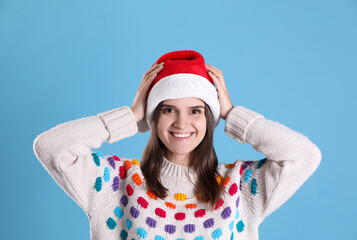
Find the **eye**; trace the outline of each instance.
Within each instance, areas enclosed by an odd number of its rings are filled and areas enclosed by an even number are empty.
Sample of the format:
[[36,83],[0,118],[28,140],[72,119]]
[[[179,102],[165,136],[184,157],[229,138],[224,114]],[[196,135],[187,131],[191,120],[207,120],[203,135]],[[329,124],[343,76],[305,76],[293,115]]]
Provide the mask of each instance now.
[[192,112],[194,114],[200,114],[201,112],[201,110],[199,109],[193,109]]
[[164,113],[172,113],[175,111],[171,108],[167,107],[165,108],[163,108],[162,111]]

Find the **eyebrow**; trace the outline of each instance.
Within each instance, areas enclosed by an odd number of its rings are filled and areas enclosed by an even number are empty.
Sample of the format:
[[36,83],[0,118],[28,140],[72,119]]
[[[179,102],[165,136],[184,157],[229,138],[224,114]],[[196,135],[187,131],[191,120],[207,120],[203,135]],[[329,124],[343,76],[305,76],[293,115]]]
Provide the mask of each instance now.
[[[166,107],[177,108],[175,106],[167,104],[162,104],[162,107]],[[189,107],[191,108],[205,108],[205,107],[201,105],[198,105],[194,106]]]

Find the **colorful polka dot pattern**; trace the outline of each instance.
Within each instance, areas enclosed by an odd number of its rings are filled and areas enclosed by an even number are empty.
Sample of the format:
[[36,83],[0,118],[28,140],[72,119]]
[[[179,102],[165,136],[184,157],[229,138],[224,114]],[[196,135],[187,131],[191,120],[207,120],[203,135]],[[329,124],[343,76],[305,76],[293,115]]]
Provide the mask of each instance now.
[[186,194],[182,193],[176,193],[174,196],[175,200],[180,201],[185,201],[187,198]]
[[255,195],[256,195],[257,191],[257,184],[256,179],[253,179],[251,183],[251,193]]
[[216,205],[215,210],[219,209],[224,203],[224,200],[221,198],[220,198]]
[[195,225],[193,224],[186,224],[184,227],[184,232],[189,233],[193,233],[195,230]]
[[128,229],[129,230],[130,230],[132,226],[132,222],[128,219],[126,219],[126,225]]
[[174,217],[175,217],[175,219],[179,221],[183,221],[185,219],[186,215],[185,213],[181,212],[177,213],[176,213]]
[[124,195],[123,195],[120,201],[121,201],[122,204],[125,208],[127,206],[128,202],[128,198]]
[[232,196],[236,194],[238,190],[238,187],[236,183],[235,183],[230,187],[229,192],[229,194]]
[[124,230],[122,230],[120,234],[120,236],[122,240],[126,240],[128,235],[128,233]]
[[165,224],[165,232],[170,233],[168,234],[172,234],[176,232],[176,226],[171,224],[167,224],[166,226]]
[[[241,166],[240,172],[241,176],[245,170],[247,170],[246,171],[244,175],[244,182],[250,184],[249,186],[248,184],[248,189],[250,189],[250,193],[255,196],[256,195],[258,194],[259,187],[257,179],[252,177],[253,175],[253,169],[254,167],[252,166],[254,162],[252,161],[245,161]],[[262,168],[267,161],[267,158],[265,158],[255,162],[256,168],[258,170]],[[239,189],[243,188],[242,187],[242,180],[241,178]],[[249,167],[251,167],[250,169],[246,169]],[[232,192],[234,190],[233,188]]]
[[157,221],[150,217],[147,217],[146,222],[147,225],[152,228],[156,228]]
[[226,207],[228,208],[225,208],[223,212],[221,213],[222,219],[226,219],[230,217],[232,212],[231,208],[230,207]]
[[133,174],[132,178],[135,184],[139,186],[143,183],[142,182],[141,178],[138,173],[134,173],[136,174]]
[[110,180],[110,172],[108,167],[105,167],[104,172],[104,173],[103,177],[106,182],[109,182]]
[[213,239],[217,239],[221,237],[223,233],[221,228],[219,228],[212,233],[212,237]]
[[259,169],[266,163],[267,159],[268,158],[264,158],[264,159],[258,161],[257,168],[258,169]]
[[96,151],[98,152],[94,152],[96,155],[104,159],[104,155],[100,152]]
[[211,218],[207,220],[203,223],[204,228],[211,228],[214,224],[214,220],[215,219]]
[[92,153],[93,159],[96,165],[99,166],[100,166],[100,161],[99,157],[96,153]]
[[122,218],[124,213],[123,212],[121,208],[120,207],[116,207],[114,211],[116,216],[121,219]]
[[95,186],[94,186],[97,192],[101,191],[102,189],[102,181],[101,177],[97,177],[96,179]]
[[[178,232],[177,226],[173,222],[184,222],[187,218],[191,219],[194,218],[201,222],[193,222],[182,225],[182,231],[188,234],[192,234],[193,240],[203,240],[205,236],[194,236],[200,226],[209,231],[212,239],[222,239],[223,233],[228,230],[230,239],[234,239],[235,233],[239,233],[244,231],[245,225],[243,219],[240,219],[240,213],[238,209],[240,200],[239,191],[242,187],[237,185],[237,182],[233,182],[230,177],[217,177],[217,182],[228,188],[227,191],[229,197],[235,196],[234,201],[236,208],[232,209],[232,206],[227,205],[224,199],[220,198],[216,205],[215,210],[220,212],[220,218],[216,224],[215,219],[210,217],[204,208],[197,208],[197,204],[193,203],[186,203],[182,205],[188,199],[186,194],[181,192],[174,194],[172,201],[164,201],[162,207],[155,207],[150,215],[145,217],[146,220],[141,223],[133,230],[136,235],[133,239],[147,239],[149,229],[158,229],[158,222],[163,221],[167,224],[162,225],[162,235],[155,235],[155,240],[166,240],[165,235],[169,236]],[[116,229],[119,221],[123,220],[127,229],[120,229],[120,239],[127,239],[130,231],[133,227],[133,222],[149,210],[150,201],[157,201],[158,199],[154,193],[148,190],[145,195],[140,196],[134,195],[136,188],[140,187],[143,183],[143,179],[138,170],[135,171],[133,166],[141,166],[137,159],[131,161],[115,156],[107,157],[107,167],[103,167],[104,171],[102,176],[96,177],[94,187],[98,193],[102,190],[104,182],[108,182],[112,179],[112,188],[114,193],[119,190],[121,183],[126,191],[123,191],[118,204],[114,209],[111,216],[107,218],[106,223],[108,229]],[[239,166],[242,177],[239,185],[250,182],[250,189],[252,194],[256,195],[258,186],[257,181],[253,176],[252,161],[247,161]],[[92,153],[94,163],[100,168],[104,155],[98,152]],[[178,204],[189,212],[177,211],[168,215],[168,211],[176,211]],[[116,170],[117,162],[122,162],[122,165],[118,165],[117,176],[112,176],[111,169]],[[256,169],[262,168],[267,159],[263,159],[258,162]],[[129,205],[129,198],[136,198],[137,205],[133,206]],[[172,220],[165,221],[168,216],[172,216]],[[234,168],[235,164],[228,166],[227,169]],[[221,224],[223,220],[229,220],[225,224]],[[181,237],[174,240],[186,240]],[[226,226],[226,231],[223,227],[221,226]],[[161,230],[155,230],[156,233]],[[126,178],[129,174],[130,178]],[[197,195],[195,199],[199,199]]]
[[110,165],[114,170],[115,168],[115,161],[113,157],[110,157],[107,159]]
[[170,202],[165,202],[165,205],[170,208],[172,209],[176,209],[176,205]]
[[250,179],[250,177],[252,173],[252,169],[249,169],[246,173],[244,179],[245,182],[248,183]]
[[130,209],[130,214],[133,216],[131,217],[138,218],[139,214],[140,214],[139,210],[132,206]]
[[140,164],[138,160],[137,159],[133,159],[132,162],[134,164],[140,166]]
[[238,232],[240,232],[244,231],[244,227],[245,227],[243,220],[241,220],[237,223],[236,227]]
[[109,228],[110,229],[114,229],[115,228],[117,224],[116,224],[115,220],[109,217],[107,221],[107,225]]
[[201,210],[197,210],[194,214],[195,217],[197,218],[204,217],[204,216],[206,213],[205,209],[199,209]]
[[166,218],[166,211],[164,211],[164,210],[160,208],[156,208],[155,210],[155,214],[158,216],[162,218]]
[[112,184],[113,188],[113,191],[117,191],[119,188],[119,177],[117,176],[116,175],[113,179],[113,186]]
[[138,234],[140,238],[146,238],[147,232],[146,230],[140,227],[137,229],[137,234]]
[[148,189],[147,194],[151,199],[157,200],[157,196],[152,192],[149,190]]
[[234,222],[233,219],[229,225],[230,232],[231,231],[233,231],[234,227]]
[[126,171],[124,166],[120,166],[119,171],[119,175],[121,179],[127,178],[126,177]]
[[186,204],[185,207],[187,209],[195,209],[197,206],[197,204],[191,204],[193,203],[189,204]]
[[148,207],[148,203],[143,197],[139,197],[137,201],[141,206],[142,208],[146,209]]

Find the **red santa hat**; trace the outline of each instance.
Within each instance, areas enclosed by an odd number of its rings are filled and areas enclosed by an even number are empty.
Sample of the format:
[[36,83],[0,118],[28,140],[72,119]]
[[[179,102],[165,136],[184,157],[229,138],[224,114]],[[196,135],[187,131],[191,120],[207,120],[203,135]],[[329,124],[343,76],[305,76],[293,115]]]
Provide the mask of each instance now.
[[218,125],[220,118],[220,106],[216,89],[213,82],[208,73],[203,56],[198,52],[190,50],[184,50],[180,51],[175,51],[167,53],[160,57],[153,65],[164,62],[164,66],[155,79],[149,88],[147,94],[147,99],[146,114],[143,120],[138,123],[139,132],[147,132],[151,127],[152,117],[155,109],[160,102],[169,99],[174,99],[190,97],[195,97],[204,101],[210,108],[213,115],[214,123],[214,128]]

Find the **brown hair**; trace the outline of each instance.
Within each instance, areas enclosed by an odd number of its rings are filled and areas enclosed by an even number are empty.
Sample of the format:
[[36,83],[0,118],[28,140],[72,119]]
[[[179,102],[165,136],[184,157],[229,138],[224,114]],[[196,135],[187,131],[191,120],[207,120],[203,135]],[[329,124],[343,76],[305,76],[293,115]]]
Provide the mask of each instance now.
[[[209,107],[205,102],[205,115],[207,124],[206,133],[202,141],[191,153],[189,168],[193,169],[197,174],[197,182],[193,183],[196,188],[195,190],[197,198],[204,202],[210,202],[211,211],[213,210],[218,202],[223,191],[224,191],[223,176],[217,171],[218,161],[213,145],[213,136],[214,130],[213,117]],[[163,199],[167,196],[166,192],[168,189],[163,186],[159,179],[164,155],[166,148],[159,138],[157,132],[157,125],[159,117],[161,113],[162,101],[156,108],[153,114],[152,122],[151,135],[147,145],[143,153],[141,163],[141,169],[146,181],[148,189],[158,196],[159,198]],[[219,184],[216,178],[220,178]]]

